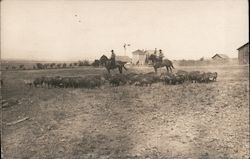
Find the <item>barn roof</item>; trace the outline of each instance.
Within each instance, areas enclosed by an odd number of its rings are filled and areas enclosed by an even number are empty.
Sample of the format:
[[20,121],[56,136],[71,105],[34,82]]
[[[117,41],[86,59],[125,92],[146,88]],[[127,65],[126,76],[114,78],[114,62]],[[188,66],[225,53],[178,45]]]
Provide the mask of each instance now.
[[127,62],[131,62],[131,58],[127,56],[116,56],[116,60],[118,61]]
[[217,56],[224,59],[228,59],[229,57],[227,55],[223,54],[215,54],[212,58],[212,59]]
[[138,55],[143,55],[147,54],[143,51],[139,49],[137,50],[132,52],[132,54],[136,55],[140,54]]
[[238,48],[237,50],[239,50],[249,44],[249,42],[246,43]]

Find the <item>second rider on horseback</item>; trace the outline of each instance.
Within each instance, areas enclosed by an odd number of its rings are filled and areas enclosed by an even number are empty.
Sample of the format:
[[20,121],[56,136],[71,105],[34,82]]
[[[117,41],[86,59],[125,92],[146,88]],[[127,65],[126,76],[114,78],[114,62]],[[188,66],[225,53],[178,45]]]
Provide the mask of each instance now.
[[111,59],[110,57],[111,62],[111,66],[115,67],[116,63],[116,59],[115,61],[116,56],[113,49],[112,51],[111,49]]

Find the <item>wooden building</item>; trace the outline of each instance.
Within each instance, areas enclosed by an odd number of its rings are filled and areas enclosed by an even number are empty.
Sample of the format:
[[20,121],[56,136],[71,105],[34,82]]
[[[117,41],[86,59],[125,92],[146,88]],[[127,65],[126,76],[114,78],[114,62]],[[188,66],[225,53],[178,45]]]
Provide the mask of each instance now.
[[228,61],[229,59],[229,57],[227,55],[223,54],[215,54],[212,58],[213,60],[222,61]]
[[141,50],[139,49],[133,52],[132,53],[133,57],[132,58],[132,63],[138,65],[144,65],[146,60],[146,54],[144,50]]
[[238,60],[239,64],[249,64],[249,43],[247,43],[243,45],[237,49],[238,51]]

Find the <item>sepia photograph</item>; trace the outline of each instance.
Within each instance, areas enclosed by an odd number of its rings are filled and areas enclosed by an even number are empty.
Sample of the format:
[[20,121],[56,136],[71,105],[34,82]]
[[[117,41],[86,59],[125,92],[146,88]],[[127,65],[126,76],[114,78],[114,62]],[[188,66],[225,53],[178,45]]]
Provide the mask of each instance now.
[[0,55],[1,63],[0,67],[1,133],[1,159],[250,159],[250,118],[249,95],[249,0],[243,0],[91,0],[0,0]]

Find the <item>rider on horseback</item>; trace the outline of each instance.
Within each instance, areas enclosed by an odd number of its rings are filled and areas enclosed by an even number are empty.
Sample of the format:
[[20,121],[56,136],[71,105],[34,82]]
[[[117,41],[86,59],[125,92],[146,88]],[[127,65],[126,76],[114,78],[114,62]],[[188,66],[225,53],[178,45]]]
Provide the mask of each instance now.
[[155,48],[154,53],[155,56],[157,56],[157,48]]
[[161,48],[159,51],[159,61],[162,62],[164,57],[164,53],[163,55]]
[[111,59],[110,57],[111,61],[111,65],[114,66],[115,66],[115,60],[116,56],[113,49],[112,51],[111,49]]

